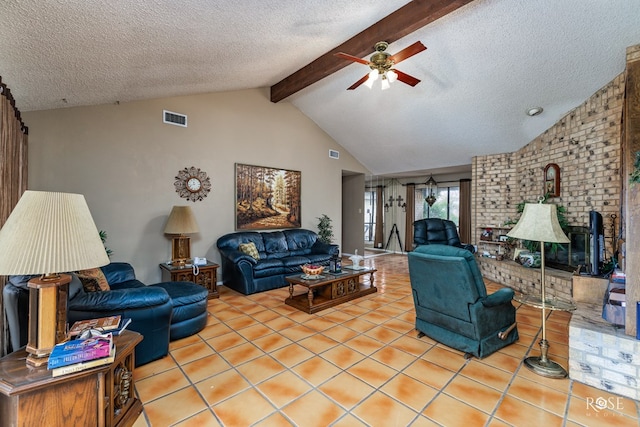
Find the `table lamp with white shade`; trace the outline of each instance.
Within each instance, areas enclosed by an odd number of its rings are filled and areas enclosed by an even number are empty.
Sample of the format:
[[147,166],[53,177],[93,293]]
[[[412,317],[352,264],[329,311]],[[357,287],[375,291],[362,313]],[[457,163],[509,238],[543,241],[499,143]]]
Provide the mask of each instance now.
[[553,378],[563,378],[567,376],[567,372],[561,365],[548,359],[547,355],[549,346],[546,336],[546,309],[548,304],[545,293],[545,250],[544,243],[569,243],[570,241],[562,230],[558,220],[556,206],[552,204],[544,204],[540,202],[526,204],[522,215],[514,227],[506,236],[519,239],[540,242],[541,260],[541,294],[540,307],[542,311],[542,338],[540,342],[541,353],[539,357],[527,357],[524,362],[527,367],[540,375]]
[[0,275],[40,275],[28,281],[29,296],[28,354],[27,363],[34,366],[46,364],[50,353],[54,346],[66,339],[67,306],[68,288],[71,278],[69,272],[100,267],[109,263],[109,259],[84,197],[78,194],[36,191],[26,191],[21,198],[0,231]]
[[199,227],[190,206],[173,206],[167,221],[164,231],[165,234],[172,235],[172,264],[179,265],[184,265],[191,260],[190,245],[190,238],[187,234],[199,233]]

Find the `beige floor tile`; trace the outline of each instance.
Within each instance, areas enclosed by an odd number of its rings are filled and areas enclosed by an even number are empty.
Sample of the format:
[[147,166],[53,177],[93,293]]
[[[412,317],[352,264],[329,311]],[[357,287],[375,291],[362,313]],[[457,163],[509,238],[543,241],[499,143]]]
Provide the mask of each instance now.
[[214,427],[223,426],[220,423],[209,409],[207,409],[197,414],[192,416],[181,422],[174,425],[177,427]]
[[218,354],[212,354],[212,355],[201,358],[181,366],[184,372],[192,383],[196,383],[226,370],[231,369],[231,366]]
[[321,385],[318,389],[328,396],[343,407],[348,410],[352,409],[353,407],[375,391],[373,387],[363,381],[348,373],[343,372]]
[[329,349],[334,347],[340,343],[328,337],[321,334],[316,334],[304,339],[298,341],[298,344],[302,346],[313,353],[318,354],[323,352]]
[[246,342],[244,338],[234,331],[207,340],[206,342],[218,352],[220,352]]
[[273,376],[285,371],[286,369],[283,365],[268,355],[264,355],[237,367],[237,370],[253,385],[257,384]]
[[209,355],[214,354],[214,350],[206,343],[201,341],[200,342],[176,349],[170,352],[172,356],[176,361],[176,362],[182,365]]
[[516,373],[516,377],[521,377],[559,391],[568,395],[571,383],[568,378],[562,379],[557,379],[545,377],[538,374],[523,365]]
[[183,389],[163,397],[145,405],[145,412],[149,420],[151,426],[168,426],[188,418],[206,409],[208,407],[193,387],[187,387]]
[[358,332],[341,325],[337,325],[323,331],[322,334],[340,343],[344,343],[358,334]]
[[341,370],[333,364],[319,357],[314,357],[303,362],[294,367],[293,370],[299,375],[314,386],[316,387],[341,372]]
[[381,387],[380,390],[420,413],[430,401],[435,397],[439,391],[420,382],[415,379],[403,374],[399,374]]
[[416,360],[416,357],[395,348],[389,346],[385,346],[371,355],[370,357],[389,367],[399,371],[404,369]]
[[421,356],[434,345],[432,340],[424,338],[424,340],[418,339],[408,335],[404,335],[391,343],[389,344],[393,347],[406,352],[412,354],[417,357]]
[[275,412],[275,413],[264,419],[252,425],[252,427],[297,427],[288,420],[283,414],[279,412]]
[[170,352],[177,349],[202,342],[202,339],[196,334],[197,335],[192,335],[169,343],[169,350]]
[[354,319],[344,322],[342,325],[347,327],[357,332],[363,333],[375,327],[377,325],[367,321],[360,318],[354,318]]
[[331,362],[340,368],[345,369],[364,359],[364,355],[344,345],[339,345],[321,354],[323,358]]
[[283,408],[282,412],[292,420],[297,426],[312,427],[325,427],[330,425],[344,414],[344,410],[338,405],[317,391],[312,391]]
[[358,419],[354,416],[350,414],[347,414],[341,418],[331,426],[334,427],[370,427],[362,421]]
[[257,339],[274,333],[274,330],[265,326],[261,324],[255,324],[242,329],[236,331],[248,341],[253,341]]
[[320,317],[315,317],[303,323],[303,325],[308,327],[313,330],[317,332],[321,332],[332,327],[336,325],[336,323],[324,318]]
[[167,356],[144,365],[139,367],[135,368],[134,373],[134,380],[137,381],[177,367],[178,365],[173,358],[169,354]]
[[494,368],[478,361],[473,359],[461,370],[461,374],[480,383],[491,387],[501,392],[503,392],[511,380],[512,379],[512,375],[500,369]]
[[415,322],[410,323],[399,319],[395,318],[387,321],[382,324],[382,326],[400,333],[401,334],[405,334],[415,330]]
[[313,353],[296,343],[284,347],[278,350],[273,351],[271,354],[278,362],[289,368],[290,368],[314,356],[314,353]]
[[376,360],[370,358],[366,358],[347,369],[348,372],[356,377],[377,388],[388,381],[392,378],[397,375],[397,371],[384,365]]
[[251,388],[239,394],[216,405],[212,408],[216,415],[222,422],[223,426],[249,426],[258,421],[267,417],[271,414],[275,412],[275,408],[259,393],[255,390]]
[[136,390],[140,399],[143,404],[150,402],[158,398],[174,392],[185,387],[189,386],[189,382],[180,369],[176,368],[158,374],[154,376],[136,382],[135,384]]
[[232,319],[226,322],[226,325],[233,330],[238,331],[247,327],[261,323],[249,315],[243,315]]
[[438,389],[442,389],[453,377],[456,373],[454,372],[439,366],[431,362],[422,359],[418,359],[404,370],[403,373],[425,384]]
[[271,333],[271,334],[258,338],[251,340],[253,344],[260,348],[263,351],[268,353],[294,343],[289,339],[277,333]]
[[459,352],[454,352],[446,348],[435,346],[426,352],[422,357],[422,359],[432,362],[449,370],[457,372],[467,361],[464,357],[464,355]]
[[227,362],[233,366],[237,366],[261,356],[265,353],[251,343],[247,342],[238,346],[220,352],[220,354]]
[[294,326],[280,330],[279,333],[285,336],[293,341],[299,341],[309,337],[317,333],[315,331],[305,326],[296,323]]
[[489,415],[477,409],[470,406],[465,403],[446,394],[440,394],[432,401],[422,413],[423,415],[436,422],[446,426],[483,426],[489,418]]
[[[365,335],[374,339],[382,343],[387,344],[393,341],[404,334],[396,331],[383,326],[378,326],[366,332],[365,331]],[[378,349],[380,344],[377,344]]]
[[[464,402],[488,414],[492,413],[502,396],[502,393],[492,388],[470,379],[459,374],[445,387],[444,392],[456,399]],[[469,396],[473,396],[473,399],[469,399]]]
[[[290,328],[298,324],[292,320],[285,317],[281,317],[279,314],[269,310],[268,313],[278,316],[267,321],[265,321],[265,325],[276,331],[280,331],[284,329]],[[263,317],[267,317],[266,315]]]
[[353,319],[353,316],[340,310],[338,305],[336,309],[323,315],[324,318],[337,324],[339,324],[347,321]]
[[538,408],[514,397],[507,395],[499,405],[495,413],[495,417],[512,425],[525,427],[554,426],[562,426],[563,422],[563,418],[551,413]]
[[277,313],[269,309],[262,309],[262,310],[251,314],[252,317],[268,326],[268,322],[273,320],[280,319],[287,320],[282,317]]
[[367,356],[380,349],[381,342],[370,337],[366,335],[360,335],[351,339],[343,344]]
[[259,384],[257,387],[277,408],[281,408],[309,391],[311,388],[309,384],[294,374],[289,371],[285,371]]
[[407,426],[418,414],[406,406],[380,392],[375,392],[363,402],[358,405],[350,412],[372,426]]
[[632,399],[604,391],[579,382],[573,381],[571,389],[573,398],[578,398],[585,401],[585,407],[587,401],[594,404],[599,398],[606,400],[608,406],[613,410],[632,417],[637,417],[640,412],[640,401],[636,401]]
[[196,388],[203,397],[209,406],[213,406],[226,399],[250,387],[250,385],[239,373],[232,369],[218,374],[196,384]]
[[522,362],[521,358],[514,357],[500,351],[498,351],[486,357],[477,361],[481,363],[495,368],[500,369],[512,374],[518,369]]
[[[588,402],[578,398],[570,398],[569,407],[567,419],[586,426],[629,426],[637,427],[640,423],[638,419],[636,405],[631,404],[625,405],[626,402],[615,399],[610,400],[606,397],[598,395]],[[604,398],[606,405],[597,405],[595,401],[599,398]],[[635,409],[635,412],[630,409]]]
[[559,416],[564,417],[564,414],[568,399],[568,395],[559,391],[520,377],[516,377],[509,387],[508,392],[510,396],[514,396],[522,400],[546,411],[554,413]]
[[233,331],[227,324],[217,322],[207,326],[202,330],[198,334],[202,339],[207,340],[211,338],[219,336]]

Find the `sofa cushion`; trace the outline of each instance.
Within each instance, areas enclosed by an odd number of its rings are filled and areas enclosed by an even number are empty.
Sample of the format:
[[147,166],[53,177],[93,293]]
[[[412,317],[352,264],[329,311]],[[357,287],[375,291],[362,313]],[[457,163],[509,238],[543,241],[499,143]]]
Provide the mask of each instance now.
[[262,233],[263,237],[264,247],[268,257],[284,257],[289,256],[289,250],[285,236],[283,232],[279,231],[275,232]]
[[101,292],[102,290],[99,284],[98,279],[93,277],[80,276],[78,277],[82,284],[83,288],[86,292]]
[[[81,270],[76,273],[82,282],[83,279],[96,279],[100,288],[100,290],[105,291],[109,291],[110,287],[105,275],[100,268],[93,268],[91,269]],[[83,281],[83,286],[85,285]]]
[[300,229],[294,230],[286,230],[284,233],[286,237],[286,241],[291,255],[308,255],[311,251],[311,247],[317,242],[317,234],[308,230]]
[[239,245],[239,249],[241,252],[246,254],[252,257],[257,260],[259,260],[260,256],[258,251],[254,242],[250,242],[248,243],[244,243]]

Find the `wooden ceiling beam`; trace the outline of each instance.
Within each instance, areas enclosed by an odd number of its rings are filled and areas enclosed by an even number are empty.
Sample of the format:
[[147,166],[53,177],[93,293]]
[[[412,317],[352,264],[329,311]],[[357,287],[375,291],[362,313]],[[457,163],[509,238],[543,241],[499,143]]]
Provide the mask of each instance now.
[[335,48],[326,53],[307,65],[274,85],[270,87],[271,101],[276,103],[351,64],[351,62],[335,57],[334,54],[338,52],[344,52],[361,58],[373,52],[375,43],[381,41],[392,43],[469,3],[474,0],[414,0],[389,15]]

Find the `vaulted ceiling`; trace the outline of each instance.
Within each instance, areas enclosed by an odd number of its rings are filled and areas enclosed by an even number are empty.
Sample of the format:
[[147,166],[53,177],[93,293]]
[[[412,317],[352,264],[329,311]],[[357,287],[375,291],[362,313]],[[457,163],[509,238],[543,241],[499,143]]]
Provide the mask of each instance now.
[[[2,5],[3,24],[0,28],[0,76],[11,88],[20,110],[27,111],[118,102],[189,94],[267,87],[274,102],[291,102],[376,175],[414,175],[469,168],[472,156],[518,150],[624,70],[626,47],[640,43],[640,2],[629,0],[440,0],[408,2],[404,0],[245,0],[204,0],[111,2],[11,0]],[[423,80],[414,88],[397,81],[385,92],[378,86],[345,90],[369,71],[368,66],[336,58],[333,53],[339,50],[368,60],[376,41],[389,41],[389,53],[396,53],[419,39],[428,49],[398,64],[400,70]],[[544,107],[543,113],[531,118],[524,113],[533,106]]]

